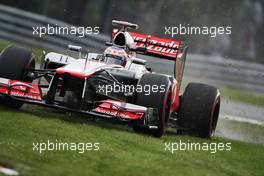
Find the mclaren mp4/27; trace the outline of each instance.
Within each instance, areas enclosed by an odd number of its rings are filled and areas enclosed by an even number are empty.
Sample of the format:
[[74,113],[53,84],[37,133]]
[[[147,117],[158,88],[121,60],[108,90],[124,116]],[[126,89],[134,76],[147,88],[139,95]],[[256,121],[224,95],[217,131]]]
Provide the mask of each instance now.
[[[70,50],[77,52],[79,56],[75,58],[68,55],[52,52],[44,54],[40,68],[36,69],[34,57],[30,51],[16,46],[10,46],[3,50],[0,56],[0,103],[15,108],[19,108],[25,103],[41,105],[89,115],[98,118],[116,119],[118,121],[127,123],[133,127],[134,131],[153,135],[159,137],[163,135],[167,127],[175,127],[179,133],[188,134],[201,137],[210,138],[215,131],[218,119],[220,106],[220,94],[217,88],[207,85],[199,83],[189,83],[181,95],[180,90],[188,46],[179,40],[166,39],[134,32],[130,31],[137,29],[138,25],[127,22],[112,20],[113,26],[118,26],[118,29],[113,29],[112,34],[111,41],[107,43],[108,47],[101,53],[82,52],[82,47],[70,45],[68,46]],[[138,58],[144,55],[152,59],[157,58],[162,62],[171,61],[173,64],[173,73],[169,74],[157,73],[148,66],[146,60]],[[146,86],[150,91],[146,93]],[[117,92],[116,90],[117,85],[119,87]]]

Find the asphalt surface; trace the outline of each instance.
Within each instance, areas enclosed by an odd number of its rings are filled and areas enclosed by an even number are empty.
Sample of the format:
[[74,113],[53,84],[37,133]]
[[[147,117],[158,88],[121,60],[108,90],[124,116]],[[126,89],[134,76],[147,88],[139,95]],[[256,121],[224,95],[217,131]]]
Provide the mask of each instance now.
[[220,110],[221,115],[228,118],[228,117],[239,120],[239,117],[241,121],[245,120],[246,121],[254,123],[255,122],[263,123],[264,125],[264,108],[262,107],[255,106],[244,103],[227,100],[223,99],[221,103],[221,112]]

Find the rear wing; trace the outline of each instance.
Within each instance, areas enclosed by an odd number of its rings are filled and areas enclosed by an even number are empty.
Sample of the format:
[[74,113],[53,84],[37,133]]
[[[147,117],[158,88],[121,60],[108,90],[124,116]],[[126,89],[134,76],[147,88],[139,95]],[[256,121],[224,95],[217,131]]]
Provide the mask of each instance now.
[[149,35],[132,32],[130,32],[130,34],[136,44],[137,47],[146,47],[146,53],[144,54],[151,54],[163,57],[174,60],[176,59],[179,52],[180,44],[181,46],[181,41],[179,40],[173,40],[161,38]]

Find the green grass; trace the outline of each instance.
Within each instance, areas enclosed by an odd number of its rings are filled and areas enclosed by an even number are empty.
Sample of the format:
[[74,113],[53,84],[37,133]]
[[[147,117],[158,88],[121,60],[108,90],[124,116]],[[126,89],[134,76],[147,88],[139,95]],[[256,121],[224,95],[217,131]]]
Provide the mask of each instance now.
[[[67,115],[65,113],[34,106],[28,106],[17,112],[0,106],[0,125],[1,129],[0,136],[0,163],[12,166],[19,171],[21,175],[132,175],[203,175],[264,175],[263,165],[264,165],[264,145],[246,143],[219,138],[215,138],[211,140],[207,140],[185,136],[180,136],[170,133],[162,138],[156,138],[135,133],[129,128],[123,126],[100,121],[96,122],[75,114]],[[48,140],[53,141],[57,140],[61,142],[100,142],[100,147],[99,151],[87,151],[81,155],[75,151],[46,151],[41,154],[33,150],[33,142],[45,142]],[[177,151],[173,154],[164,150],[164,143],[168,143],[179,142],[179,140],[187,142],[204,142],[208,143],[212,142],[223,143],[232,142],[232,147],[231,151],[219,151],[214,154],[207,151]]]

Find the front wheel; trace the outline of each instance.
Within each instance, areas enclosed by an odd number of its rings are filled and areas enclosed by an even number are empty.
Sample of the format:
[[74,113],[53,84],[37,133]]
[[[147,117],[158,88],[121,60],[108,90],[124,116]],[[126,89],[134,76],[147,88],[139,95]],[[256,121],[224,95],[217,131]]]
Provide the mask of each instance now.
[[[164,134],[165,130],[165,122],[169,115],[169,95],[170,81],[168,77],[164,75],[163,75],[147,73],[143,75],[139,81],[138,86],[141,86],[144,91],[146,87],[148,87],[148,92],[145,91],[139,92],[136,93],[136,99],[135,104],[147,107],[154,108],[158,110],[158,116],[157,120],[158,128],[156,129],[147,129],[144,127],[138,126],[136,125],[133,127],[134,131],[153,135],[157,137],[161,137]],[[153,91],[152,89],[154,86],[159,88],[159,90],[157,91]]]
[[[14,46],[10,46],[3,50],[0,56],[0,78],[4,78],[14,80],[29,82],[32,82],[32,80],[28,75],[28,69],[36,68],[35,67],[35,60],[33,55],[32,52],[26,50],[26,49]],[[9,107],[16,108],[20,108],[23,104],[23,103],[9,98],[4,100],[0,99],[0,103]]]
[[196,136],[207,138],[209,138],[213,135],[217,125],[220,107],[220,93],[218,89],[214,87],[207,85],[199,83],[190,83],[186,88],[184,93],[182,99],[178,115],[178,126],[181,127],[183,132]]

